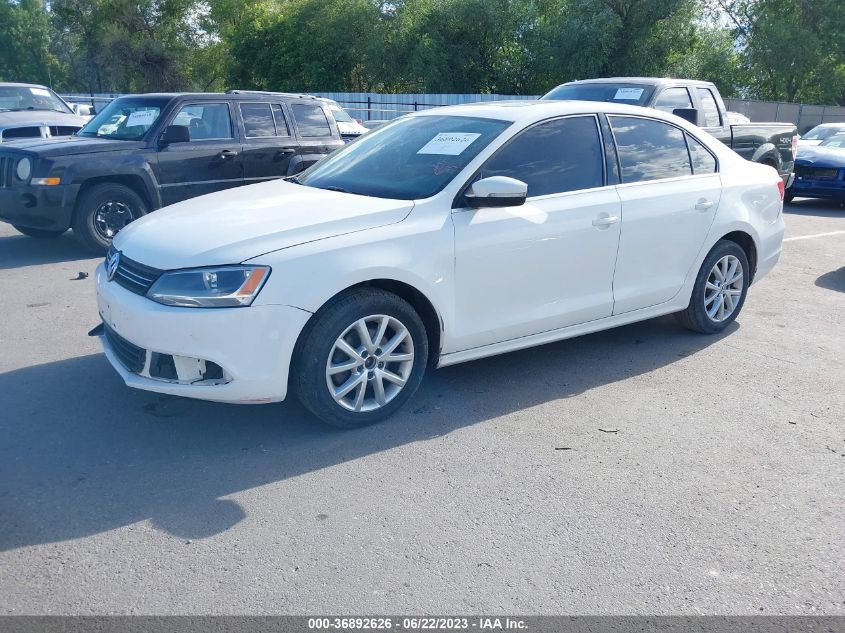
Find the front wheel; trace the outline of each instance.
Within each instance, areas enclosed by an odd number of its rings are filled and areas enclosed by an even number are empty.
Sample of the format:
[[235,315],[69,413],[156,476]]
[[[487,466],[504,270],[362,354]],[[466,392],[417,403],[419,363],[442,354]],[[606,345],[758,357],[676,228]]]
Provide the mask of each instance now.
[[683,326],[694,331],[710,334],[720,332],[736,319],[743,306],[750,281],[749,263],[746,254],[737,243],[727,240],[721,240],[713,248],[703,262],[696,279],[688,307],[676,315]]
[[394,294],[375,288],[361,288],[342,294],[319,311],[307,325],[298,342],[291,371],[291,387],[305,407],[325,423],[342,428],[355,428],[381,421],[399,410],[418,388],[426,368],[428,353],[428,342],[425,328],[419,316],[410,304]]
[[25,235],[33,238],[44,239],[49,239],[61,236],[67,229],[56,230],[32,228],[15,225],[13,226],[16,230]]
[[77,203],[72,226],[75,237],[89,250],[98,254],[104,254],[109,247],[113,238],[121,229],[147,212],[146,205],[143,200],[134,190],[120,183],[102,183],[91,187],[82,194]]

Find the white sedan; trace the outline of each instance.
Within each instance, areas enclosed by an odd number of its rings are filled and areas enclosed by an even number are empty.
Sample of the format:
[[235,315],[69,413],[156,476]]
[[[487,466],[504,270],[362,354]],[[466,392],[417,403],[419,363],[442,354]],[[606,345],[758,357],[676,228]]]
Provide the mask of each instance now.
[[121,231],[96,276],[101,339],[108,359],[130,387],[221,402],[258,403],[282,401],[291,392],[320,419],[338,427],[358,427],[392,415],[414,394],[428,366],[440,367],[568,338],[676,312],[682,325],[704,334],[722,331],[739,316],[750,284],[772,270],[781,252],[783,183],[772,168],[746,161],[695,126],[661,111],[607,103],[532,101],[467,105],[431,110],[399,119],[333,154],[291,180],[269,182],[195,198],[148,215]]

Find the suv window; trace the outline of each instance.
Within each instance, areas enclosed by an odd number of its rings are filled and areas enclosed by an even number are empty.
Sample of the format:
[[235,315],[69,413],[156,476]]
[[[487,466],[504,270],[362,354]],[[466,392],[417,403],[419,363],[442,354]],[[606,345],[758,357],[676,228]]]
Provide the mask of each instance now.
[[693,106],[687,89],[683,87],[667,88],[657,99],[654,106],[657,109],[671,113],[675,108],[692,108]]
[[527,183],[529,197],[539,196],[603,186],[602,152],[596,121],[593,116],[579,116],[559,119],[539,124],[527,129],[509,142],[482,168],[481,178],[498,175],[512,177]]
[[688,134],[686,136],[694,174],[716,173],[717,169],[717,162],[715,157],[699,142]]
[[692,175],[691,164],[684,133],[678,128],[658,120],[620,116],[609,116],[617,147],[622,173],[622,183],[628,183]]
[[704,88],[697,88],[697,92],[702,104],[702,108],[704,117],[704,123],[703,127],[717,127],[721,126],[721,118],[717,103],[710,89]]
[[184,105],[179,111],[173,121],[173,125],[188,126],[191,140],[206,140],[229,139],[233,138],[231,118],[228,103],[204,103]]
[[331,127],[322,107],[318,105],[296,103],[291,105],[291,109],[298,128],[299,132],[302,137],[311,137],[332,136]]
[[276,128],[276,132],[278,136],[290,136],[290,132],[282,106],[279,104],[272,104],[272,110]]
[[241,103],[240,108],[244,124],[245,135],[250,138],[261,137],[273,137],[277,135],[276,132],[274,119],[270,104],[266,103]]

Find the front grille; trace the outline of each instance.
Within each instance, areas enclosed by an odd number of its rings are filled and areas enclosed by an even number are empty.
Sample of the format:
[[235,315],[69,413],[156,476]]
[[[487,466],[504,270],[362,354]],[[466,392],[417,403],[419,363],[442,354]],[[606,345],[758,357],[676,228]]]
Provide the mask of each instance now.
[[0,155],[0,188],[7,188],[12,186],[15,161],[13,157]]
[[129,372],[136,373],[140,373],[144,368],[146,360],[146,350],[135,345],[128,341],[113,330],[108,325],[104,324],[104,329],[106,338],[115,354],[121,363]]
[[22,139],[31,138],[42,138],[42,130],[40,126],[25,126],[27,127],[7,128],[1,133],[4,140]]
[[798,166],[796,169],[796,177],[807,180],[836,180],[839,172],[838,168],[817,168],[802,166]]
[[[121,286],[130,291],[139,295],[144,296],[163,271],[138,263],[124,256],[121,252],[118,265],[114,275],[113,280]],[[108,268],[109,262],[118,252],[111,246],[106,257],[106,267]]]

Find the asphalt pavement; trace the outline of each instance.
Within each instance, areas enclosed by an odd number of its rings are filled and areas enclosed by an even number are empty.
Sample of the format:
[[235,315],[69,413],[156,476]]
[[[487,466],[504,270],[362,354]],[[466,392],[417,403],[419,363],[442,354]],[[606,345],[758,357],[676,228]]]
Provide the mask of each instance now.
[[786,209],[787,237],[781,263],[750,290],[743,314],[723,335],[708,337],[684,331],[670,317],[432,372],[402,414],[383,424],[349,433],[322,427],[294,403],[258,406],[219,405],[127,389],[86,332],[98,323],[92,274],[96,264],[67,234],[55,240],[33,240],[0,223],[0,614],[758,614],[845,614],[845,207],[800,199]]

